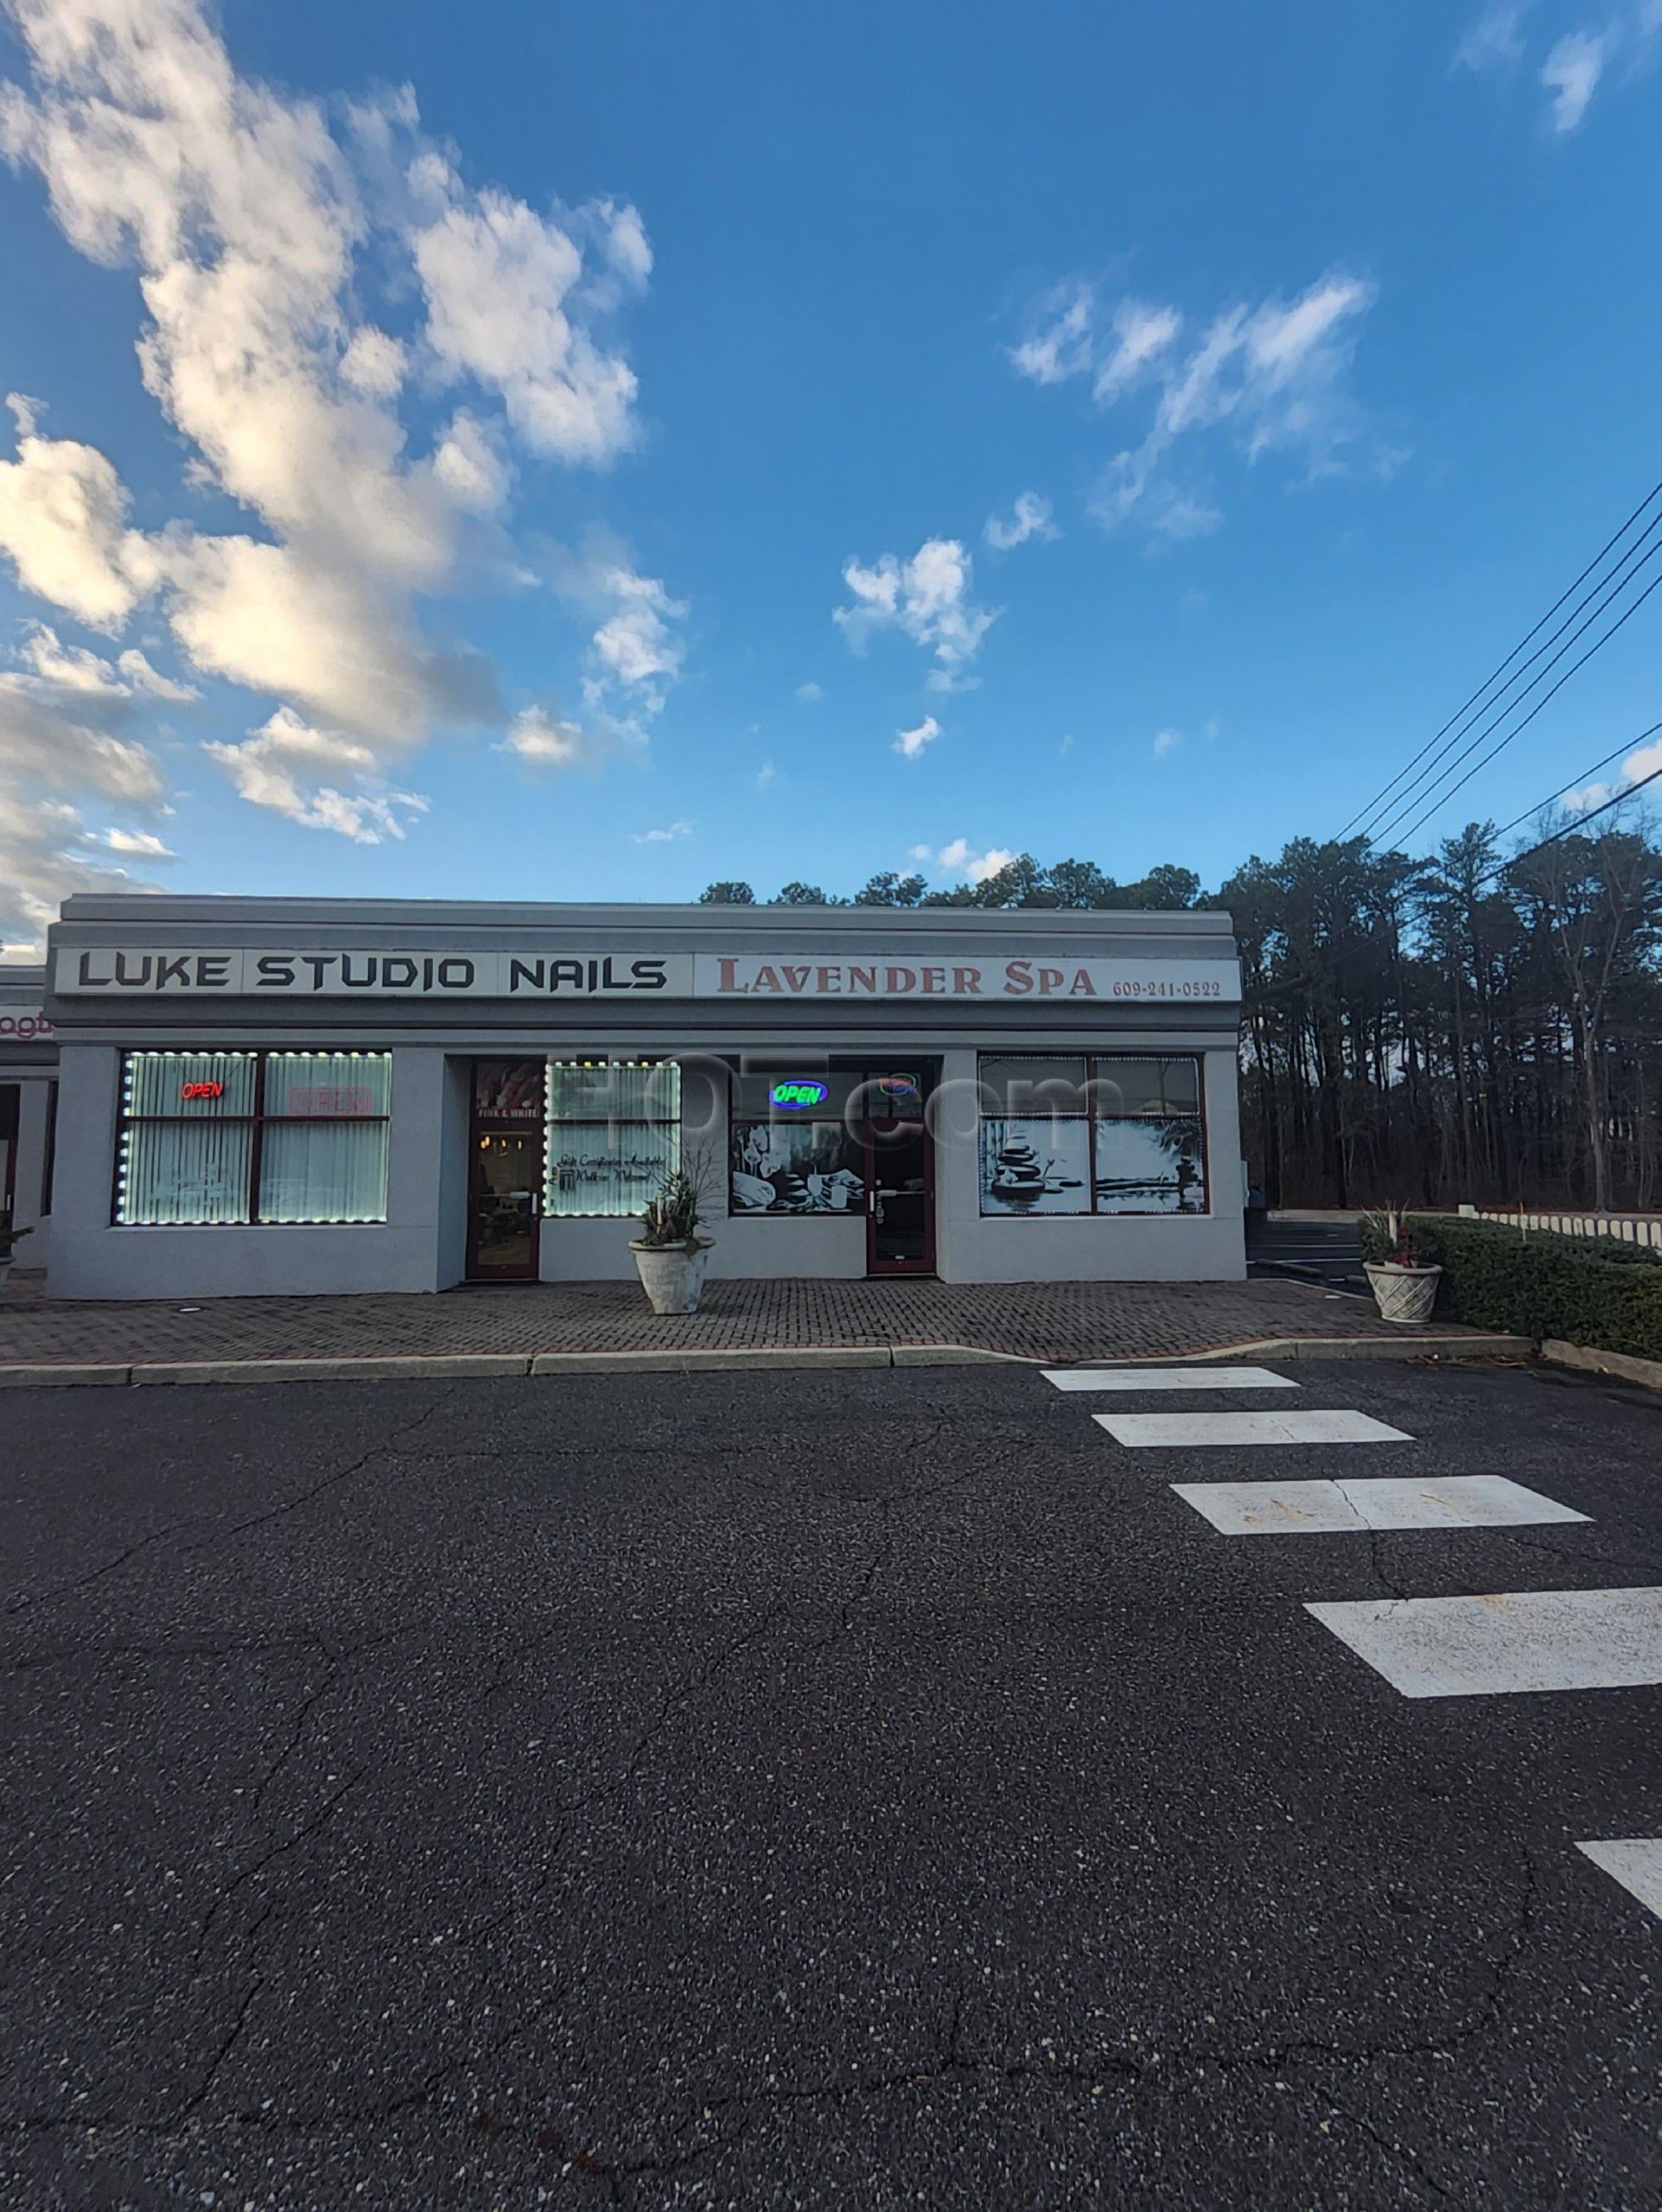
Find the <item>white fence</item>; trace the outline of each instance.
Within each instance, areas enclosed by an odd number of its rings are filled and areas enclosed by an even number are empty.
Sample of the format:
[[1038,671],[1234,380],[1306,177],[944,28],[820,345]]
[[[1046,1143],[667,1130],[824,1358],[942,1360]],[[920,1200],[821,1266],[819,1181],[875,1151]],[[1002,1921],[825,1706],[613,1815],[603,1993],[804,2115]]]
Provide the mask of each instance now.
[[1540,1230],[1584,1236],[1605,1236],[1662,1250],[1662,1217],[1560,1212],[1535,1212],[1520,1210],[1487,1210],[1462,1205],[1459,1210],[1461,1217],[1494,1222],[1524,1230]]

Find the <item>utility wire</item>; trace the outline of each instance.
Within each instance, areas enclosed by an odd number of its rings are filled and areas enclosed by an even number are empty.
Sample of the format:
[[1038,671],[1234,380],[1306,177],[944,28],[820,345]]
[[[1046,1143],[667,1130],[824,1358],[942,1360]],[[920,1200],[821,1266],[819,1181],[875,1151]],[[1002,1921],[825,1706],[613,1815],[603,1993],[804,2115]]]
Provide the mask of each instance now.
[[[1662,524],[1662,512],[1659,512],[1614,569],[1594,584],[1544,641],[1474,713],[1466,717],[1434,756],[1389,804],[1372,815],[1366,833],[1378,842],[1389,836],[1429,789],[1434,789],[1449,771],[1441,766],[1471,732],[1474,722],[1493,708],[1498,710],[1451,765],[1455,766],[1526,699],[1564,653],[1662,550],[1662,543],[1640,554],[1646,542]],[[1531,666],[1555,645],[1602,591],[1605,595],[1534,678],[1506,704],[1500,703]],[[1391,815],[1382,829],[1379,824],[1384,814]]]
[[[1602,759],[1580,772],[1557,791],[1525,810],[1494,835],[1502,838],[1531,816],[1538,814],[1585,783],[1593,776],[1662,731],[1662,721],[1659,721],[1617,747]],[[1626,787],[1616,797],[1624,798],[1635,785]]]
[[1402,781],[1473,707],[1483,698],[1510,664],[1602,563],[1607,556],[1662,492],[1660,479],[1570,585],[1479,687],[1410,761],[1338,833],[1341,839],[1361,820],[1374,817]]
[[[1381,842],[1396,832],[1398,828],[1418,806],[1448,781],[1460,764],[1468,760],[1487,736],[1492,736],[1510,715],[1515,715],[1531,692],[1545,682],[1558,664],[1580,639],[1584,636],[1615,601],[1649,565],[1662,554],[1662,540],[1659,541],[1627,574],[1617,579],[1605,592],[1603,584],[1595,584],[1594,591],[1604,591],[1604,595],[1591,613],[1571,631],[1549,660],[1527,683],[1517,696],[1489,718],[1472,738],[1456,752],[1453,750],[1461,736],[1467,736],[1473,723],[1468,723],[1445,747],[1436,760],[1425,766],[1414,781],[1397,802],[1397,810],[1383,826],[1377,824],[1370,834],[1376,842]],[[1547,644],[1555,644],[1587,605],[1587,601],[1595,596],[1593,592],[1566,616]],[[1598,641],[1601,646],[1614,635],[1628,616],[1649,596],[1649,593],[1640,593],[1640,597],[1622,613],[1607,635]],[[1540,702],[1503,739],[1503,743],[1510,743],[1528,721],[1533,721],[1533,716],[1540,709]],[[1540,653],[1548,650],[1543,646],[1536,655],[1531,655],[1531,659],[1540,659]],[[1662,524],[1662,515],[1658,515],[1658,524]],[[1576,668],[1580,668],[1580,661],[1576,661]],[[1547,699],[1551,699],[1551,692],[1547,692]],[[1529,661],[1525,661],[1525,669],[1529,665]],[[1518,675],[1524,675],[1522,667]],[[1558,690],[1558,686],[1554,686],[1554,690]],[[1599,647],[1594,646],[1594,653]]]
[[1498,866],[1500,873],[1516,867],[1522,861],[1563,838],[1579,832],[1587,823],[1625,802],[1647,785],[1662,778],[1662,765],[1596,806]]
[[[1424,823],[1516,738],[1536,717],[1563,686],[1626,623],[1662,584],[1662,573],[1659,573],[1633,602],[1623,613],[1555,683],[1523,719],[1506,733],[1450,787],[1435,797],[1404,833],[1404,840],[1417,835]],[[1486,730],[1460,758],[1463,760],[1487,733]],[[1460,764],[1457,759],[1445,775]],[[1578,637],[1582,633],[1578,630],[1574,636]],[[1568,644],[1563,650],[1569,651]]]

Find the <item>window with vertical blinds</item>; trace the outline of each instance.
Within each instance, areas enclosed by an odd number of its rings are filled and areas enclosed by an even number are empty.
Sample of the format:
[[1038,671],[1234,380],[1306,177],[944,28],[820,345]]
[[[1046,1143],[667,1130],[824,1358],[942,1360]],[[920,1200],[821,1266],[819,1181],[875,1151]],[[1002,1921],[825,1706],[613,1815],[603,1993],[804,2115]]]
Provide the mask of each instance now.
[[159,1052],[124,1054],[114,1217],[118,1225],[365,1224],[385,1221],[392,1055],[354,1052]]
[[544,1211],[550,1217],[627,1217],[640,1212],[681,1162],[681,1071],[675,1062],[549,1061],[547,1071]]

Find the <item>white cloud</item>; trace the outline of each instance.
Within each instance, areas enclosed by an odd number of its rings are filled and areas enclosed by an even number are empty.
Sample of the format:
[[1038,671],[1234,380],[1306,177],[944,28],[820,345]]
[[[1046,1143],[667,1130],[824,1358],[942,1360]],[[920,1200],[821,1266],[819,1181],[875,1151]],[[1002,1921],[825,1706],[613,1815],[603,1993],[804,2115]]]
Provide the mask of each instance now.
[[600,664],[618,683],[656,695],[663,683],[674,680],[680,672],[685,648],[669,625],[686,614],[685,604],[672,600],[660,581],[639,575],[626,566],[613,564],[602,570],[596,587],[614,601],[614,609],[594,632],[593,650]]
[[1311,476],[1337,468],[1347,448],[1361,444],[1364,424],[1346,389],[1357,326],[1374,302],[1375,287],[1363,276],[1334,270],[1289,301],[1278,297],[1228,305],[1185,340],[1183,315],[1175,306],[1123,298],[1105,319],[1087,288],[1073,288],[1062,338],[1043,348],[1043,383],[1089,376],[1096,400],[1106,408],[1151,397],[1151,409],[1142,436],[1113,456],[1097,488],[1092,512],[1106,529],[1130,522],[1171,540],[1193,537],[1219,527],[1223,514],[1195,468],[1207,452],[1207,434],[1224,432],[1233,448],[1250,461],[1274,450],[1287,453]]
[[432,465],[435,478],[460,507],[481,514],[491,514],[506,502],[513,476],[494,429],[464,410],[458,410],[435,450]]
[[1149,373],[1174,342],[1183,323],[1181,313],[1173,307],[1153,307],[1132,298],[1118,303],[1111,321],[1112,346],[1098,365],[1093,383],[1093,397],[1105,404],[1115,399]]
[[1571,132],[1581,124],[1608,60],[1611,41],[1608,32],[1576,31],[1560,39],[1551,50],[1540,72],[1540,83],[1552,96],[1551,119],[1552,129],[1558,134]]
[[756,773],[755,781],[757,790],[765,790],[776,779],[778,772],[772,760],[767,760],[762,762]]
[[405,344],[382,330],[366,323],[354,331],[341,353],[340,366],[343,381],[353,389],[380,400],[392,397],[398,391],[409,371],[409,352]]
[[54,629],[44,623],[30,622],[17,657],[24,667],[42,683],[67,690],[105,697],[123,697],[130,690],[113,664],[87,649],[64,644]]
[[1030,538],[1054,539],[1061,534],[1054,521],[1050,500],[1035,493],[1025,492],[1018,496],[1009,520],[996,515],[989,518],[983,531],[987,543],[997,550],[1010,550],[1028,542]]
[[394,754],[413,747],[440,712],[464,707],[462,671],[427,650],[414,630],[406,603],[357,569],[323,567],[294,549],[237,536],[197,537],[185,532],[156,543],[156,572],[165,582],[175,636],[198,670],[296,703],[309,715],[384,743]]
[[805,703],[818,702],[823,696],[822,687],[816,682],[807,681],[797,686],[793,696],[798,702]]
[[1029,312],[1029,334],[1009,352],[1017,372],[1041,385],[1054,385],[1081,372],[1090,363],[1093,344],[1095,303],[1092,289],[1080,280],[1057,287],[1035,302]]
[[[605,462],[634,442],[636,378],[624,357],[597,341],[589,326],[581,233],[594,226],[589,213],[563,225],[496,190],[468,191],[448,162],[430,158],[419,171],[413,251],[428,312],[427,340],[442,368],[497,392],[516,431],[533,451],[569,460]],[[608,209],[600,228],[605,257],[614,274],[643,286],[652,262],[636,211]]]
[[124,855],[165,861],[175,860],[178,856],[169,849],[161,837],[150,832],[134,832],[111,827],[103,832],[99,840],[110,849]]
[[1162,758],[1178,747],[1183,741],[1181,734],[1174,728],[1165,728],[1156,733],[1152,744],[1153,757],[1157,760]]
[[1455,54],[1455,64],[1478,73],[1514,65],[1522,59],[1525,48],[1521,28],[1532,0],[1493,0],[1465,30]]
[[553,715],[539,707],[531,705],[517,714],[500,747],[532,767],[564,767],[576,766],[591,757],[592,748],[588,734],[576,723]]
[[72,440],[47,438],[37,431],[35,404],[14,393],[6,397],[16,425],[16,460],[0,461],[0,551],[10,557],[23,587],[100,630],[118,631],[137,602],[140,592],[127,572],[130,499],[109,460],[93,448]]
[[640,845],[671,842],[691,834],[693,825],[689,821],[678,820],[665,826],[652,829],[643,833],[632,833],[631,841]]
[[118,656],[117,668],[131,690],[169,702],[183,704],[198,699],[201,694],[190,684],[174,679],[156,670],[141,650],[129,647]]
[[941,734],[941,727],[933,715],[926,715],[916,727],[898,730],[893,749],[907,760],[919,759],[927,746]]
[[978,608],[969,597],[973,563],[960,541],[932,537],[907,561],[885,553],[869,568],[853,557],[844,565],[844,579],[853,595],[853,604],[835,609],[832,615],[856,651],[862,651],[872,632],[893,626],[934,654],[940,675],[954,678],[976,652],[999,611]]
[[48,684],[107,699],[127,697],[138,694],[177,703],[188,703],[200,696],[195,689],[158,672],[143,652],[133,647],[122,652],[114,663],[86,648],[65,644],[49,624],[30,622],[18,658],[29,672]]
[[972,884],[980,884],[1010,865],[1017,856],[1014,850],[995,847],[981,852],[975,851],[965,838],[958,837],[932,854],[927,847],[914,847],[911,857],[924,862],[932,861],[939,870],[961,874]]
[[1662,770],[1662,739],[1636,749],[1623,760],[1619,781],[1602,780],[1567,794],[1562,803],[1569,812],[1583,813],[1619,796],[1646,776]]
[[46,626],[35,626],[10,669],[0,669],[0,944],[15,956],[35,950],[67,892],[123,887],[128,877],[107,858],[110,850],[135,855],[150,851],[143,830],[114,827],[99,835],[86,829],[80,809],[90,803],[142,818],[158,809],[165,790],[160,765],[148,747],[124,732],[134,709],[131,690],[99,657],[63,645]]
[[[341,733],[310,726],[288,708],[278,708],[263,726],[239,742],[208,742],[202,749],[229,775],[241,796],[252,804],[270,809],[305,828],[330,830],[364,845],[404,837],[406,818],[427,811],[429,802],[422,795],[378,787],[379,757],[372,747]],[[353,779],[358,788],[344,792],[335,782],[322,782],[323,776]]]
[[[493,548],[514,481],[514,447],[572,462],[603,462],[633,442],[635,378],[609,328],[617,309],[645,286],[653,262],[639,213],[609,200],[545,213],[465,179],[458,156],[424,140],[412,94],[398,92],[347,111],[240,76],[198,0],[10,0],[30,81],[0,92],[0,151],[41,175],[60,231],[85,255],[137,271],[143,317],[137,350],[145,386],[190,448],[189,482],[239,504],[246,528],[213,537],[181,520],[157,532],[134,530],[130,498],[110,457],[73,439],[43,436],[30,404],[16,399],[16,459],[0,461],[0,545],[25,588],[113,636],[150,599],[196,668],[279,701],[283,710],[221,762],[254,801],[357,839],[398,834],[398,793],[285,795],[299,726],[370,752],[370,782],[442,721],[502,723],[494,676],[479,659],[436,652],[422,635],[417,600],[506,563]],[[599,679],[635,696],[673,673],[678,654],[652,626],[677,609],[659,584],[638,578],[643,592],[590,650]],[[177,702],[188,694],[131,646],[114,666],[129,693]],[[431,403],[453,385],[471,388],[424,450],[402,407]],[[417,327],[406,339],[383,327],[377,296],[394,314],[415,296]]]
[[689,612],[685,602],[673,599],[660,580],[639,573],[627,548],[609,533],[595,532],[580,551],[555,549],[551,581],[561,599],[594,623],[583,681],[583,726],[535,711],[530,741],[512,737],[507,749],[543,766],[595,762],[616,751],[638,751],[648,742],[651,722],[663,711],[669,687],[678,678],[685,660],[685,643],[676,627]]

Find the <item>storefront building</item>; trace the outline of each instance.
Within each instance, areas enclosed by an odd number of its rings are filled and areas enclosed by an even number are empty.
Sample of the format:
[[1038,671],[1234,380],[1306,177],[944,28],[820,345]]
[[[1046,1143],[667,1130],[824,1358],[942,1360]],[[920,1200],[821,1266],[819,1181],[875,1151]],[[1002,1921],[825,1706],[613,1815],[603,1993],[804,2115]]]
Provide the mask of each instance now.
[[94,896],[72,898],[50,937],[44,1006],[58,1048],[58,1100],[48,1287],[54,1296],[137,1297],[443,1289],[462,1283],[628,1278],[633,1218],[672,1168],[684,1166],[703,1190],[714,1276],[1031,1281],[1232,1279],[1244,1274],[1237,1084],[1239,971],[1228,918],[1219,913],[572,906]]
[[57,1055],[52,1027],[45,1013],[46,970],[40,967],[0,966],[0,1224],[31,1232],[16,1248],[16,1265],[32,1269],[45,1265],[48,1236],[55,1113]]

